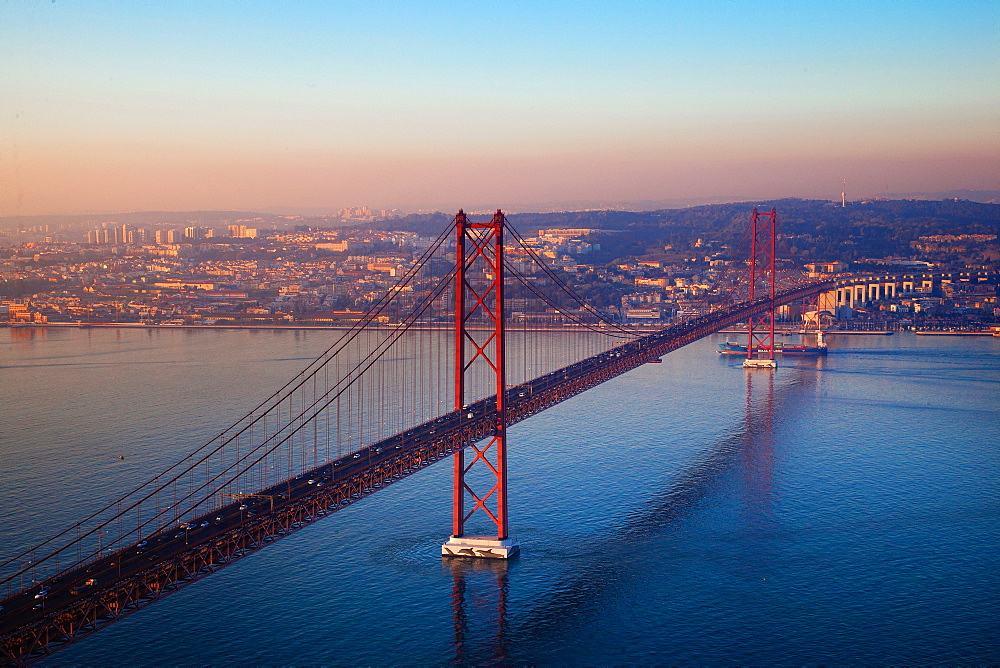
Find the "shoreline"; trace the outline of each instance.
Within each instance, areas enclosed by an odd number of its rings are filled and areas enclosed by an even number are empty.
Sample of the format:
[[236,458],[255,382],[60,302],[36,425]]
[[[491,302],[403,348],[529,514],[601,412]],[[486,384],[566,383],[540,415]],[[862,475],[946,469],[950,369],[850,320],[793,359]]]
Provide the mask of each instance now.
[[[0,323],[0,329],[88,329],[95,328],[150,329],[233,330],[329,330],[340,331],[353,329],[354,324],[290,324],[286,325],[274,324],[261,325],[239,324],[187,324],[165,323],[158,324],[142,323],[108,323],[88,322],[84,323]],[[532,331],[558,332],[563,331],[603,331],[614,332],[618,329],[601,323],[587,327],[571,324],[562,326],[550,326],[533,329]],[[921,336],[998,336],[989,330],[978,331],[917,330],[912,333]],[[826,330],[824,336],[850,335],[855,336],[887,336],[895,334],[895,330]],[[454,331],[452,323],[438,325],[426,323],[410,326],[409,330],[434,331]],[[627,328],[639,335],[658,331],[673,325],[659,326],[639,324]],[[815,334],[799,330],[775,328],[775,333],[785,336]],[[747,329],[730,328],[719,330],[714,334],[746,335]],[[369,327],[380,330],[393,331],[397,325],[370,323]],[[515,328],[507,328],[511,331],[520,331]]]
[[985,336],[987,337],[997,336],[999,335],[991,331],[948,331],[944,330],[940,331],[932,330],[919,330],[914,332],[916,336]]
[[[302,324],[280,325],[241,325],[229,324],[225,325],[118,323],[0,323],[0,328],[17,329],[43,329],[47,328],[66,329],[111,329],[115,328],[134,329],[173,329],[216,330],[234,329],[265,330],[351,330],[355,325],[308,325]],[[535,328],[531,331],[546,331],[550,332],[569,331],[599,331],[615,332],[619,329],[606,325],[596,324],[588,328],[575,325]],[[454,324],[435,325],[431,324],[412,325],[408,330],[439,331],[454,331]],[[397,325],[372,323],[367,327],[380,330],[393,331]],[[637,334],[659,331],[662,327],[644,326],[634,327]],[[488,331],[493,328],[470,328],[477,330]],[[520,331],[509,327],[508,331]]]

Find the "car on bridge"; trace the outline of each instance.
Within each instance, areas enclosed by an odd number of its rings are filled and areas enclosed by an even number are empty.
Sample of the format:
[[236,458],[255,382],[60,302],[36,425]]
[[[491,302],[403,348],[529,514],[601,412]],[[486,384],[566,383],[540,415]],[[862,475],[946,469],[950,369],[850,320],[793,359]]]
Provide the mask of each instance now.
[[85,582],[79,585],[75,586],[70,589],[70,594],[75,596],[84,593],[94,587],[97,583],[97,578],[88,578]]

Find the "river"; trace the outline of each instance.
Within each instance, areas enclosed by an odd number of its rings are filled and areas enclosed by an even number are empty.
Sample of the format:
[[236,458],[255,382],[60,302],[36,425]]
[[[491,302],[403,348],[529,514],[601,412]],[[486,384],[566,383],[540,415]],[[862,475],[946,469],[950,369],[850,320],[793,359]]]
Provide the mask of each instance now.
[[[1000,340],[976,337],[918,337],[904,334],[832,338],[827,358],[784,360],[777,372],[748,372],[713,352],[722,335],[697,342],[517,425],[510,430],[510,533],[521,542],[522,555],[509,563],[442,562],[439,549],[450,529],[451,466],[442,463],[403,480],[53,655],[48,665],[205,665],[528,663],[591,664],[989,664],[1000,658]],[[0,555],[50,534],[145,473],[206,441],[326,348],[335,334],[323,331],[60,329],[0,329]]]

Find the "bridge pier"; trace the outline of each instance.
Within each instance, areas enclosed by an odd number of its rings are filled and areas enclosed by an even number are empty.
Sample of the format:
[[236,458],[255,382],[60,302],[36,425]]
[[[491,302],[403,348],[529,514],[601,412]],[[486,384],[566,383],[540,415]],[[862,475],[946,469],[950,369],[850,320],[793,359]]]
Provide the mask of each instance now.
[[519,551],[519,542],[511,538],[501,539],[490,537],[480,537],[466,536],[460,537],[452,536],[442,547],[442,556],[449,557],[467,557],[505,559],[515,556]]
[[833,291],[826,291],[819,294],[816,299],[816,311],[826,311],[830,313],[836,313],[838,306],[842,304],[843,295],[842,290],[838,289]]

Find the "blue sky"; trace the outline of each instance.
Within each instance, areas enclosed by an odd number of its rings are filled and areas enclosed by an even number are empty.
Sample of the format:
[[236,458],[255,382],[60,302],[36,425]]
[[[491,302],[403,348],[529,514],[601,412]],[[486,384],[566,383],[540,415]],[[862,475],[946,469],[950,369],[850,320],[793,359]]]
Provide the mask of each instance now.
[[128,3],[7,0],[0,8],[0,178],[0,215],[157,209],[369,206],[382,207],[512,206],[561,201],[790,196],[837,198],[844,178],[855,195],[957,188],[1000,188],[1000,9],[987,2],[519,2]]

